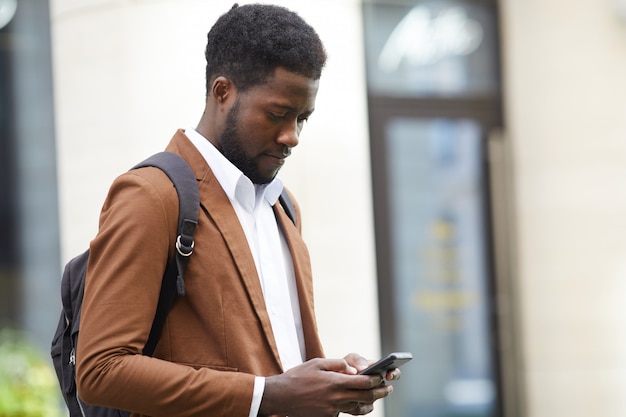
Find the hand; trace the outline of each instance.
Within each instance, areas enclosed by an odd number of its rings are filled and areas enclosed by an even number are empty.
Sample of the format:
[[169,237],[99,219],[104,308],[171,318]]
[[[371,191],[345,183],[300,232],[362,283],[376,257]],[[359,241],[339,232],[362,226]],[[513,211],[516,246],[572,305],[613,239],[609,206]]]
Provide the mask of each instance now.
[[[369,361],[361,356],[355,353],[350,353],[344,358],[350,366],[355,368],[358,372],[364,369],[375,361]],[[396,368],[391,370],[386,374],[384,379],[387,381],[398,380],[401,376],[401,372],[399,368]]]
[[278,414],[293,417],[322,417],[329,416],[336,417],[340,411],[355,415],[363,415],[372,411],[374,402],[389,395],[393,390],[392,385],[385,385],[382,376],[375,376],[357,375],[357,369],[365,367],[358,355],[349,355],[343,359],[313,359],[282,374],[266,378],[265,388],[259,414],[266,415]]
[[[344,357],[344,358],[348,364],[359,372],[376,361],[369,361],[363,357],[355,353],[351,353]],[[343,412],[354,415],[362,415],[373,411],[373,404],[353,403],[353,410],[343,410]],[[396,368],[391,370],[385,375],[384,380],[380,383],[384,385],[384,381],[396,380],[400,379],[401,373],[400,369]]]

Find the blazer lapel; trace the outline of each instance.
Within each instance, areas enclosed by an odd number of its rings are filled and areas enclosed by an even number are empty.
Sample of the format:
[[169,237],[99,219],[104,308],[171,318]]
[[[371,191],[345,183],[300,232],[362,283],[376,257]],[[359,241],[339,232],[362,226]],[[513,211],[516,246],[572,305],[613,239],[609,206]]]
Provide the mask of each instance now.
[[278,351],[264,299],[259,277],[256,268],[252,254],[248,245],[247,239],[230,201],[204,159],[182,131],[178,131],[173,140],[173,151],[180,153],[190,164],[199,181],[200,199],[200,204],[215,223],[232,255],[234,263],[240,274],[242,283],[245,287],[260,322],[276,363],[280,367],[280,360]]
[[247,290],[250,299],[257,314],[276,362],[280,367],[280,360],[264,298],[256,266],[245,235],[237,216],[228,198],[211,172],[206,179],[200,185],[201,206],[203,205],[221,233],[231,253],[235,264],[241,275],[241,279]]
[[324,355],[321,343],[319,339],[314,308],[314,291],[312,283],[312,275],[310,259],[307,247],[302,239],[300,232],[286,214],[277,202],[274,207],[274,211],[288,244],[292,257],[299,300],[300,310],[306,349],[306,360],[318,357],[323,357]]

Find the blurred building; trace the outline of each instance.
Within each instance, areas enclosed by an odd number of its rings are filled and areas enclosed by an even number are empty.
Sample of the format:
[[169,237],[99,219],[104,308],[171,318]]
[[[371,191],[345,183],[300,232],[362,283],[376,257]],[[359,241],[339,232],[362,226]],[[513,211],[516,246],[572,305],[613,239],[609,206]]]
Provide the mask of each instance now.
[[47,1],[29,1],[1,0],[0,5],[0,194],[0,326],[24,327],[30,330],[36,342],[42,346],[47,343],[57,320],[61,301],[54,295],[59,294],[60,248],[56,143],[50,34],[50,17]]
[[[528,1],[508,0],[276,0],[298,12],[318,30],[328,49],[329,61],[321,82],[316,109],[281,176],[300,201],[304,216],[304,233],[313,259],[319,325],[328,356],[342,356],[353,350],[373,358],[390,351],[411,350],[416,358],[405,367],[393,395],[374,414],[392,417],[620,417],[626,414],[626,240],[622,236],[626,226],[626,114],[626,7],[623,0]],[[59,283],[62,264],[85,249],[96,232],[100,206],[114,177],[166,145],[176,128],[195,127],[204,105],[204,44],[209,26],[234,3],[223,0],[0,0],[0,193],[0,323],[26,328],[42,348],[46,350],[60,312]]]

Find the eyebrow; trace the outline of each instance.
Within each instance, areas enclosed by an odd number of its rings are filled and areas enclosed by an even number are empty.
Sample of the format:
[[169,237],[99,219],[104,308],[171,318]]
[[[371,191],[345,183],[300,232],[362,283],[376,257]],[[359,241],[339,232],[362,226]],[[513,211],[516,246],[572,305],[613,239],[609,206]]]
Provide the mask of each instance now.
[[[270,104],[270,105],[274,107],[280,108],[289,112],[296,113],[298,113],[298,109],[292,106],[285,104],[283,104],[274,102]],[[309,115],[312,114],[315,109],[313,108],[302,113],[300,114],[305,114]]]

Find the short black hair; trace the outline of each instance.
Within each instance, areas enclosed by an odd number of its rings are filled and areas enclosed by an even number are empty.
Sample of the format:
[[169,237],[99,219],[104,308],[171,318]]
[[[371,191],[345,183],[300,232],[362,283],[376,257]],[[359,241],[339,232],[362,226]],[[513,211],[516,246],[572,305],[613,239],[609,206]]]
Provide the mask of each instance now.
[[272,5],[253,4],[240,6],[236,3],[229,11],[221,16],[208,33],[205,53],[206,61],[206,90],[208,95],[214,79],[221,75],[231,80],[239,90],[244,91],[250,87],[262,84],[272,76],[276,68],[280,67],[315,80],[319,79],[327,57],[325,49],[316,31],[297,14],[283,7]]

